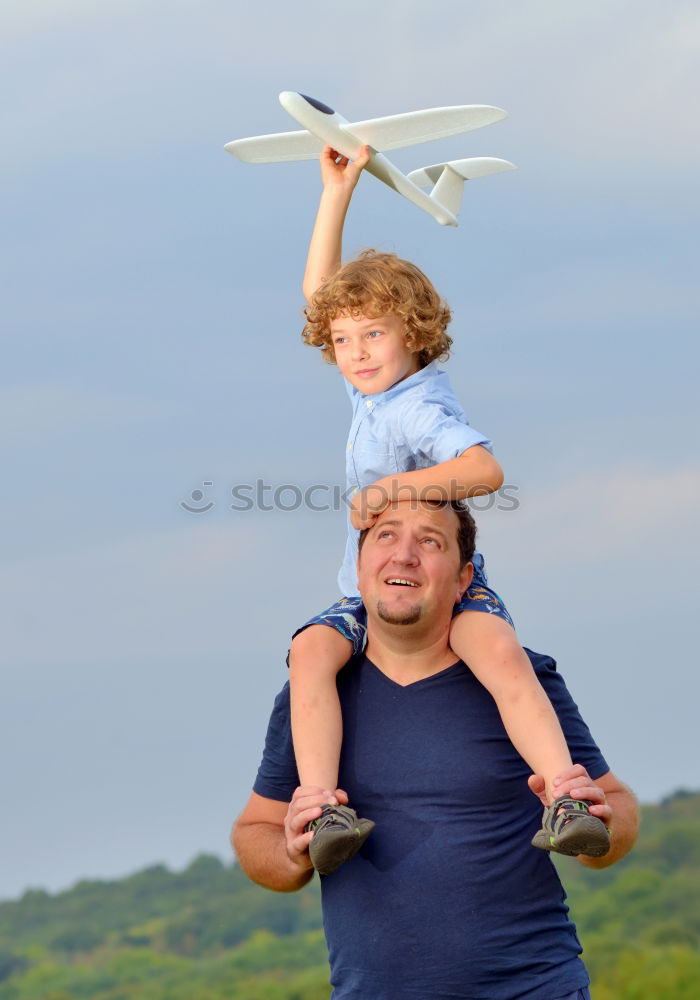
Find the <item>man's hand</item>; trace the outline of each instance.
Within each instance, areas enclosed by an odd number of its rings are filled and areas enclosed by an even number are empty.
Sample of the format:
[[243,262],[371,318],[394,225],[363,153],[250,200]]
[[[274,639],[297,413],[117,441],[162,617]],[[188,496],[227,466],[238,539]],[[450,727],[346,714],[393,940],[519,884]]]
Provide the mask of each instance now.
[[[582,765],[576,764],[564,771],[554,779],[554,786],[556,797],[568,795],[576,799],[585,799],[591,803],[589,809],[591,813],[601,819],[605,825],[609,827],[612,816],[612,810],[606,799],[606,794],[602,787],[594,782]],[[544,794],[545,784],[544,778],[538,775],[532,775],[528,780],[528,784],[532,792],[537,795],[545,806],[549,804]]]
[[306,825],[321,816],[323,804],[347,804],[349,796],[341,789],[336,789],[334,793],[316,786],[300,786],[295,790],[284,821],[286,848],[290,861],[302,869],[308,870],[312,867],[308,852],[309,844],[313,836],[313,831],[305,831]]
[[364,145],[355,160],[351,161],[329,146],[324,147],[320,157],[322,180],[324,188],[333,187],[341,187],[351,193],[357,184],[362,171],[369,161],[371,155],[369,146]]
[[[600,818],[611,832],[611,849],[606,855],[596,858],[579,855],[577,860],[586,867],[597,869],[608,867],[626,855],[633,846],[638,834],[640,817],[638,804],[632,792],[610,771],[593,781],[582,765],[576,764],[562,772],[554,781],[556,796],[567,795],[591,802],[590,809],[591,814]],[[545,782],[541,775],[533,775],[527,780],[531,791],[539,797],[543,805],[548,805],[544,794]]]

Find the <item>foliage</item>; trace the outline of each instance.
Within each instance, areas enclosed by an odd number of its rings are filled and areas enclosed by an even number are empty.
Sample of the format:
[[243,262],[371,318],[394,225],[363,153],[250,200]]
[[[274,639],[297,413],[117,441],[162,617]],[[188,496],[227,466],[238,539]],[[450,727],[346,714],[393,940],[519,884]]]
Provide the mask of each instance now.
[[[236,865],[226,866],[218,858],[203,855],[178,874],[158,864],[119,881],[83,881],[67,892],[51,895],[41,890],[29,891],[17,901],[0,903],[0,1000],[315,1000],[327,1000],[330,991],[317,883],[297,894],[273,894],[251,884]],[[692,1000],[700,994],[700,794],[681,792],[654,806],[644,807],[642,834],[635,852],[614,867],[596,873],[567,858],[558,861],[572,913],[585,946],[585,958],[592,975],[595,1000]]]
[[584,946],[584,957],[592,978],[595,1000],[689,1000],[700,995],[700,795],[682,791],[653,806],[642,807],[642,834],[633,852],[616,865],[598,872],[588,869],[571,859],[556,859],[568,896],[568,902]]

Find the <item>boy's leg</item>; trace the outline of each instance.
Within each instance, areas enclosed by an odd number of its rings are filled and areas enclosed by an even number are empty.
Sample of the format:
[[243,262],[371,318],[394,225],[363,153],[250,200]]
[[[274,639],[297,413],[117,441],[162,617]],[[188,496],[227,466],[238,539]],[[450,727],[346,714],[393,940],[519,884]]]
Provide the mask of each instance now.
[[[346,599],[314,619],[293,637],[289,656],[292,734],[300,784],[319,787],[328,790],[329,795],[337,789],[342,732],[342,717],[336,682],[337,675],[352,655],[362,650],[364,639],[364,609],[360,602]],[[375,825],[370,820],[359,819],[354,811],[349,807],[325,805],[320,819],[313,823],[315,830],[309,849],[312,862],[320,874],[329,874],[356,853]]]
[[557,716],[511,626],[500,616],[478,611],[464,611],[453,618],[450,636],[450,645],[494,698],[510,740],[534,773],[544,777],[547,800],[550,804],[556,796],[554,781],[556,776],[571,766],[572,762]]
[[[507,612],[496,595],[478,586],[474,591],[475,601],[470,601],[470,588],[458,608],[462,610],[453,619],[449,644],[494,698],[511,742],[535,774],[543,775],[548,802],[553,805],[557,799],[554,778],[573,763],[556,714],[527,657],[518,640]],[[589,814],[584,803],[575,814],[568,799],[546,811],[543,827],[533,842],[535,846],[564,853],[583,853],[598,856],[607,852],[610,841],[603,823]],[[492,600],[484,600],[484,595],[492,595]]]
[[332,792],[338,787],[338,773],[342,733],[342,719],[336,684],[336,676],[352,655],[352,644],[344,635],[332,627],[315,623],[293,637],[289,656],[292,734],[300,784],[319,787]]

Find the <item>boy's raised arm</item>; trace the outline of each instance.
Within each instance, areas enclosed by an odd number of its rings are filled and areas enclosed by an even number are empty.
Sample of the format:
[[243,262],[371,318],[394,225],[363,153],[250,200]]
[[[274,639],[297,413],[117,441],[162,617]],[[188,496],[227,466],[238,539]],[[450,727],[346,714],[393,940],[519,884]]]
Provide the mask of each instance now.
[[353,192],[363,168],[370,159],[370,149],[365,145],[355,161],[342,157],[328,145],[322,150],[320,159],[323,189],[309,247],[303,283],[303,293],[308,303],[320,285],[340,268],[342,255],[342,235],[344,223]]

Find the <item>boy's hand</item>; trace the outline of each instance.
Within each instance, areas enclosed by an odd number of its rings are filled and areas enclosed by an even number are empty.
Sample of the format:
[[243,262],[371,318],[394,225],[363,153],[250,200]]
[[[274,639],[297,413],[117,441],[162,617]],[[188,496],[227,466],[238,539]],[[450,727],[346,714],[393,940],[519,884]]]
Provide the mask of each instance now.
[[369,145],[365,145],[361,149],[356,159],[352,161],[340,154],[330,146],[325,146],[320,156],[322,179],[324,187],[339,187],[351,193],[357,184],[362,171],[369,161],[371,153]]
[[371,527],[379,515],[386,509],[390,501],[387,490],[375,483],[356,494],[351,501],[351,507],[350,518],[353,528],[361,531]]

